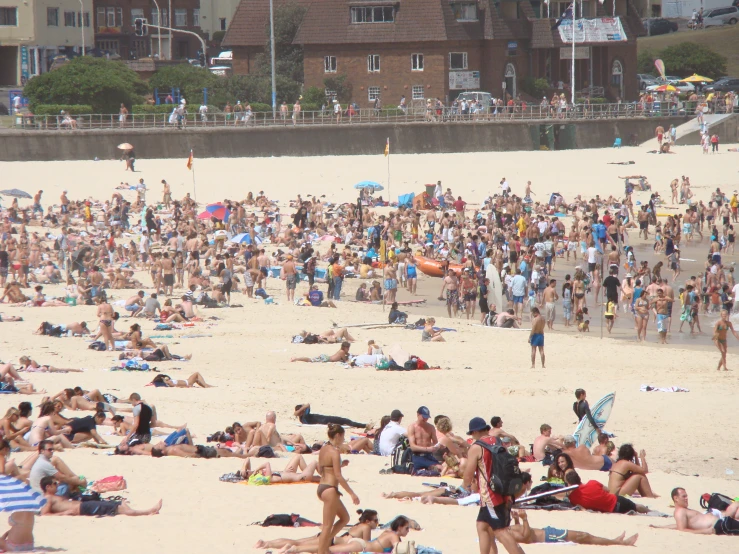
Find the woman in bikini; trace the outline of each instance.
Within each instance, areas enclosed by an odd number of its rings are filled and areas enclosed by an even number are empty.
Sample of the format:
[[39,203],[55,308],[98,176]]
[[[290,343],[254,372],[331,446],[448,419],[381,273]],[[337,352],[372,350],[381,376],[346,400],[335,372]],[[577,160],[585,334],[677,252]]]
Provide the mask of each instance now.
[[[474,265],[471,270],[465,271],[464,270],[461,285],[462,292],[465,305],[465,310],[468,321],[471,316],[474,320],[477,296],[477,285],[472,277],[474,270]],[[473,260],[469,260],[470,264]]]
[[57,372],[61,373],[76,372],[84,372],[80,369],[64,368],[57,368],[53,366],[39,364],[34,360],[27,356],[22,356],[19,360],[19,366],[18,371],[35,372]]
[[642,497],[651,498],[659,498],[652,490],[646,474],[649,472],[647,463],[645,450],[640,451],[639,459],[641,460],[641,465],[633,462],[637,459],[636,452],[631,444],[625,444],[620,447],[618,454],[618,459],[613,465],[609,473],[609,477],[608,488],[611,493],[622,496],[629,496],[638,491]]
[[634,286],[632,279],[632,275],[628,273],[625,279],[622,283],[621,294],[621,301],[623,305],[623,309],[624,313],[628,313],[630,311],[632,298],[633,298]]
[[186,379],[188,380],[182,380],[172,379],[167,375],[163,374],[157,375],[151,383],[155,386],[162,386],[178,388],[193,388],[196,384],[203,388],[211,388],[212,386],[206,383],[200,372],[195,372]]
[[649,320],[649,309],[650,303],[643,291],[634,302],[634,307],[635,327],[637,334],[637,341],[646,340],[647,328]]
[[29,444],[33,447],[37,447],[42,440],[48,440],[54,444],[55,450],[63,450],[64,447],[73,448],[74,445],[62,435],[61,429],[54,424],[51,417],[54,412],[54,404],[51,402],[47,402],[41,405],[40,416],[32,425],[29,431],[24,437]]
[[97,310],[97,316],[99,319],[99,326],[103,341],[107,350],[111,351],[115,351],[115,341],[112,334],[113,322],[113,308],[108,302],[102,299],[104,297],[98,297],[100,300]]
[[732,323],[729,319],[729,312],[722,309],[720,318],[716,323],[714,327],[713,340],[721,355],[717,368],[720,371],[723,364],[724,371],[728,371],[727,364],[727,334],[730,329],[735,338],[739,339],[739,334],[735,331]]
[[[410,529],[410,523],[408,519],[402,516],[398,516],[392,523],[390,529],[385,531],[374,540],[370,541],[357,537],[353,537],[344,544],[337,544],[327,549],[326,552],[333,553],[384,553],[388,554],[396,551],[396,547],[402,540],[402,538],[407,536]],[[284,551],[287,553],[306,552],[316,553],[321,551],[305,546],[293,546]]]
[[[355,525],[347,532],[335,539],[334,544],[339,545],[347,544],[353,539],[361,539],[368,543],[371,539],[371,532],[378,527],[379,521],[377,512],[374,510],[358,510],[357,513],[360,514],[359,523]],[[288,539],[276,539],[268,541],[258,540],[254,548],[269,549],[286,549],[290,547],[298,547],[313,548],[317,549],[320,535],[318,535],[296,540]]]
[[318,546],[316,550],[319,554],[327,554],[334,538],[339,532],[350,520],[347,510],[340,498],[339,485],[350,495],[354,505],[358,505],[360,500],[348,484],[342,474],[340,469],[346,464],[341,461],[340,448],[344,441],[344,430],[342,426],[334,424],[328,424],[328,431],[329,443],[323,446],[319,452],[318,459],[318,471],[321,476],[321,481],[317,489],[317,496],[323,503],[323,524]]
[[547,477],[547,482],[551,483],[564,485],[564,476],[567,471],[574,468],[574,465],[570,456],[564,453],[560,453],[555,459],[554,463],[549,466]]
[[581,271],[576,271],[575,276],[573,282],[573,293],[575,301],[575,313],[581,310],[585,305],[585,284],[582,278],[583,275]]
[[252,471],[249,457],[246,459],[240,471],[241,477],[248,482],[249,485],[258,486],[264,486],[272,484],[284,483],[317,482],[321,479],[316,474],[318,461],[312,461],[307,463],[301,454],[294,454],[288,463],[282,471],[272,471],[270,463],[266,463]]
[[28,451],[36,449],[29,444],[22,436],[30,430],[31,425],[15,427],[20,417],[19,409],[11,407],[0,421],[0,433],[3,439],[9,443],[13,448],[17,448]]

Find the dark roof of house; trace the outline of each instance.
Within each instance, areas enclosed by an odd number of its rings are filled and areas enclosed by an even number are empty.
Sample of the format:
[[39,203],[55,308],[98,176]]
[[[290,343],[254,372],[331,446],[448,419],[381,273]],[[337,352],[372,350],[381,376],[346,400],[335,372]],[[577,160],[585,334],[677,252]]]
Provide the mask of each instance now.
[[[235,12],[222,43],[224,47],[245,46],[254,46],[263,47],[268,39],[267,27],[269,22],[269,0],[242,0]],[[274,0],[274,7],[292,2],[307,6],[311,4],[311,0]]]

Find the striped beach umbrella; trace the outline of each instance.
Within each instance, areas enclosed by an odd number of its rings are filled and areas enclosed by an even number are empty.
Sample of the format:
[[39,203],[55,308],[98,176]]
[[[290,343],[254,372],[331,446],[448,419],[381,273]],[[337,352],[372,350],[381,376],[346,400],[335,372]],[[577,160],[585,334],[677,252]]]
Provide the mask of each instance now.
[[0,512],[14,513],[15,512],[31,512],[38,513],[47,501],[40,492],[36,491],[26,484],[14,478],[4,475],[0,475]]

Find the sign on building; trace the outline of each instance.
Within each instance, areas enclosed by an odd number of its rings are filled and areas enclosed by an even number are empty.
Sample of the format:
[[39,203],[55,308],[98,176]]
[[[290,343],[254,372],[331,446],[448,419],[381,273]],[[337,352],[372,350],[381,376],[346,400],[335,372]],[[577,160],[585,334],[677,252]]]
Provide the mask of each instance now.
[[[627,38],[619,17],[614,18],[575,19],[575,30],[574,34],[576,43],[598,43],[626,41]],[[571,19],[564,19],[558,27],[561,39],[565,43],[572,43],[573,27]]]
[[449,90],[480,89],[480,71],[449,71]]
[[[575,60],[590,59],[590,47],[584,46],[575,46]],[[560,47],[560,60],[572,60],[572,47]]]

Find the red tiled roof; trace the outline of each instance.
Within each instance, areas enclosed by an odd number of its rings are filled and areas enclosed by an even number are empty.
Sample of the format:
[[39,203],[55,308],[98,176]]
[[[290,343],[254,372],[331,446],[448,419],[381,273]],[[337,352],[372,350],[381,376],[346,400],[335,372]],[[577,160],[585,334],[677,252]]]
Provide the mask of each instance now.
[[[269,22],[269,0],[241,0],[233,17],[223,41],[223,46],[229,47],[240,46],[264,46],[268,39],[267,27]],[[312,0],[274,0],[274,7],[291,2],[296,2],[301,5],[309,6]],[[317,4],[322,0],[315,0]]]

